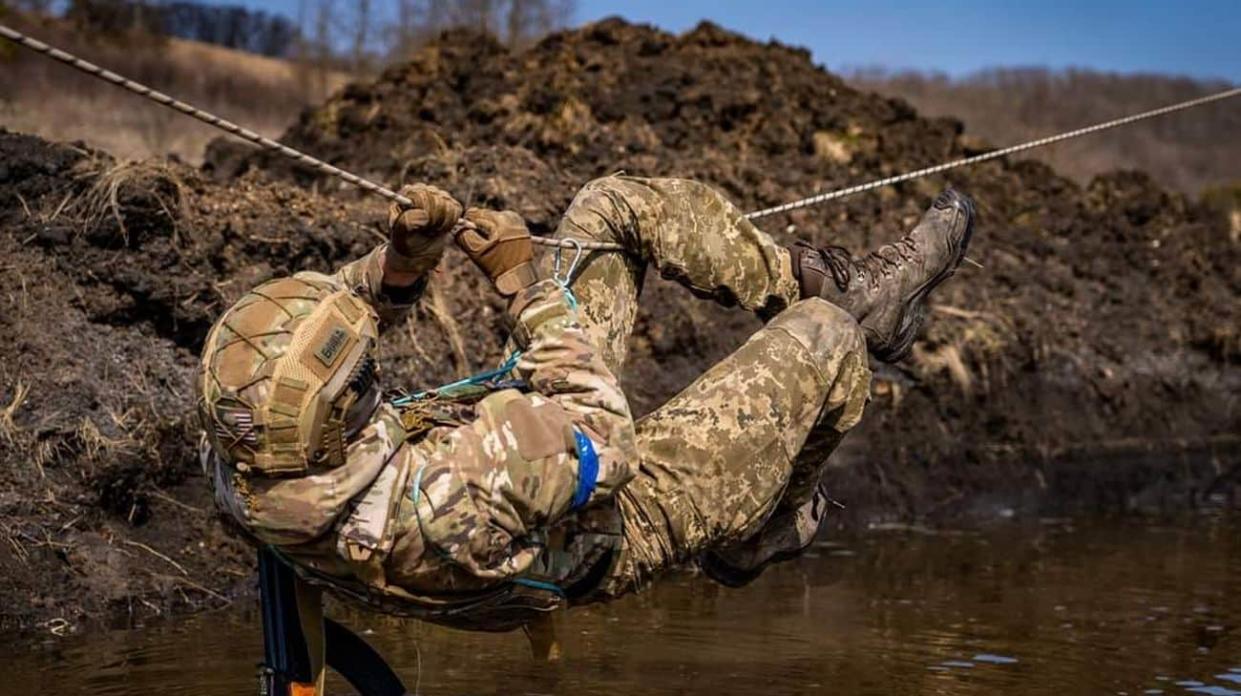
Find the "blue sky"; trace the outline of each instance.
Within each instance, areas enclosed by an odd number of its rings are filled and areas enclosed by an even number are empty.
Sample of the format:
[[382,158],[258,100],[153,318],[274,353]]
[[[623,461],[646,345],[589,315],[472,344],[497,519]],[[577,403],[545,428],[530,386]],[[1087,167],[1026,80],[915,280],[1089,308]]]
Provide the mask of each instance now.
[[[759,39],[774,39],[811,48],[816,61],[832,68],[875,66],[940,70],[956,76],[990,66],[1079,66],[1119,72],[1161,72],[1241,82],[1241,0],[1182,0],[1178,2],[1142,0],[1030,0],[969,0],[837,2],[806,0],[629,0],[622,2],[579,0],[578,22],[616,15],[677,31],[688,29],[704,18]],[[296,16],[298,0],[241,0],[244,4]]]
[[760,2],[685,0],[631,0],[622,3],[580,0],[579,19],[590,20],[614,14],[676,30],[688,29],[704,17],[759,39],[773,38],[812,49],[816,61],[833,68],[867,66],[934,69],[958,75],[991,66],[1040,65],[1055,67],[1083,66],[1113,71],[1173,73],[1241,82],[1241,0],[1188,0],[1165,2],[1135,0],[1027,1],[941,0],[932,2],[888,1],[842,3],[807,0],[767,0]]

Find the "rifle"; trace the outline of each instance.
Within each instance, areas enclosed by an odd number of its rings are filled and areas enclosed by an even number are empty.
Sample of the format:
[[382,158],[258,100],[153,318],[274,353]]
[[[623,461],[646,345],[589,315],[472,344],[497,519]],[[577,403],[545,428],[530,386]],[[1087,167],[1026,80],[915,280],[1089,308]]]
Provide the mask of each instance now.
[[399,678],[378,652],[348,628],[322,615],[322,591],[299,579],[293,568],[271,549],[266,547],[259,550],[260,597],[264,640],[264,661],[259,670],[259,696],[322,696],[324,665],[336,670],[363,696],[406,696],[408,692]]

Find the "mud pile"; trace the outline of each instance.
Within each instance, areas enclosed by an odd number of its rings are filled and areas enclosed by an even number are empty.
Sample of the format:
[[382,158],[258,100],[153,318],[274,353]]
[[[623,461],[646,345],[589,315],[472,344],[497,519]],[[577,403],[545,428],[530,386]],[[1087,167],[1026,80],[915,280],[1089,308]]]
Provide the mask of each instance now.
[[[123,164],[98,151],[0,131],[0,544],[0,626],[64,632],[92,619],[135,618],[225,602],[250,589],[249,552],[217,526],[195,458],[192,375],[205,330],[220,311],[256,282],[301,268],[329,269],[363,253],[383,237],[383,205],[229,143],[213,144],[204,173],[175,161]],[[1114,174],[1081,188],[1038,164],[994,162],[941,180],[916,183],[767,221],[771,232],[860,249],[893,239],[913,224],[938,187],[950,182],[975,196],[982,214],[971,256],[984,268],[965,268],[939,294],[930,331],[909,362],[879,370],[869,419],[834,460],[833,491],[848,507],[838,522],[945,517],[1011,506],[1030,512],[1165,502],[1179,507],[1231,495],[1235,484],[1241,275],[1241,246],[1217,216],[1135,173]],[[680,37],[612,20],[551,38],[517,55],[483,37],[453,33],[371,84],[352,85],[291,127],[286,141],[388,183],[423,180],[444,186],[468,203],[517,209],[539,233],[549,232],[578,185],[609,172],[696,177],[717,185],[747,210],[977,151],[954,120],[922,120],[905,104],[854,91],[813,65],[805,51],[745,40],[707,24]],[[392,385],[431,385],[496,362],[504,335],[497,304],[458,254],[452,253],[410,323],[391,332],[382,349]],[[668,282],[651,279],[625,380],[638,412],[648,411],[744,339],[758,324],[750,316],[696,300]]]
[[[1040,461],[1103,451],[1126,455],[1152,448],[1236,443],[1241,349],[1241,244],[1219,217],[1135,172],[1114,173],[1081,187],[1038,163],[998,161],[766,220],[761,226],[785,241],[796,237],[863,250],[906,232],[941,186],[952,184],[976,197],[982,214],[971,255],[983,268],[967,267],[936,296],[935,321],[913,360],[882,372],[869,422],[851,444],[857,465],[840,482],[864,513],[907,515],[959,507],[980,491],[1040,492],[1094,505],[1100,496],[1125,505],[1153,474],[1099,464],[1079,481],[1076,468],[1043,470]],[[354,84],[300,119],[283,139],[338,164],[391,183],[424,179],[446,187],[471,204],[516,208],[540,231],[550,231],[577,188],[590,178],[614,172],[699,178],[721,188],[746,211],[980,152],[988,145],[964,134],[956,120],[920,118],[906,103],[859,92],[814,65],[805,50],[753,42],[706,23],[680,37],[613,19],[550,39],[516,56],[494,42],[456,33],[370,84]],[[626,382],[637,411],[648,411],[738,344],[757,325],[750,317],[700,302],[666,283],[652,281]],[[262,155],[249,155],[218,140],[207,165],[221,176],[255,168],[327,189],[340,187]],[[471,293],[452,294],[454,315],[477,301]]]

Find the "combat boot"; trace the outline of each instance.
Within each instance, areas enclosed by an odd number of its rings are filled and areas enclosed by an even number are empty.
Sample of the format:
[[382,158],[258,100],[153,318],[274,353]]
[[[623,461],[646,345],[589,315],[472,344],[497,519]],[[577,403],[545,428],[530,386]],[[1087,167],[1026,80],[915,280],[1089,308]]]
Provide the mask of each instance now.
[[800,241],[791,249],[794,274],[800,283],[802,298],[821,297],[849,312],[859,323],[864,331],[869,349],[880,361],[893,362],[906,356],[925,319],[927,297],[939,284],[952,276],[965,254],[973,231],[974,205],[969,197],[950,188],[939,195],[910,234],[861,258],[855,258],[846,249],[836,246],[816,248]]
[[698,566],[708,577],[728,587],[735,588],[751,583],[771,564],[797,557],[813,542],[832,502],[822,489],[818,487],[812,499],[797,509],[781,512],[766,522],[755,535],[740,542],[702,553],[697,560]]

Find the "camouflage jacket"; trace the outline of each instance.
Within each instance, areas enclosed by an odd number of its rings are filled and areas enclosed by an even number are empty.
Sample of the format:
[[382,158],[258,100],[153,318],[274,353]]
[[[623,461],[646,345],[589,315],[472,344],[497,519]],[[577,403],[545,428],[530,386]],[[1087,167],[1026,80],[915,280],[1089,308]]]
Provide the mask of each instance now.
[[[562,586],[577,581],[605,556],[620,532],[613,496],[634,475],[638,460],[632,416],[619,384],[579,325],[562,288],[544,280],[519,293],[509,308],[514,343],[522,352],[515,371],[530,391],[506,389],[493,393],[415,440],[408,440],[398,409],[383,403],[366,426],[349,440],[346,465],[296,478],[245,477],[205,446],[204,463],[212,480],[218,505],[261,542],[274,545],[306,570],[385,599],[437,602],[442,598],[490,592],[515,580],[540,578]],[[393,302],[382,290],[382,247],[341,269],[329,280],[354,290],[389,327],[411,306]]]

